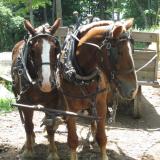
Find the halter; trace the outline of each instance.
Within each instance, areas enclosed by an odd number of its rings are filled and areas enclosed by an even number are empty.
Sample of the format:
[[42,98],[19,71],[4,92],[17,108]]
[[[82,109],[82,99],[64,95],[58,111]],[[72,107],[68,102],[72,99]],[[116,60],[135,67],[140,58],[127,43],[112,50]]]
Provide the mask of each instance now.
[[[135,68],[133,66],[131,69],[120,71],[115,68],[116,60],[117,62],[118,50],[118,44],[119,46],[121,42],[130,41],[133,45],[134,43],[134,41],[131,36],[130,33],[122,33],[120,37],[117,39],[112,38],[110,33],[108,32],[107,31],[105,38],[103,42],[102,41],[101,50],[104,47],[106,47],[108,58],[109,56],[109,67],[111,68],[110,73],[110,74],[109,78],[111,82],[112,80],[117,82],[118,81],[119,81],[117,77],[117,75],[124,74],[128,74],[132,72],[134,72]],[[103,56],[102,59],[103,61]]]

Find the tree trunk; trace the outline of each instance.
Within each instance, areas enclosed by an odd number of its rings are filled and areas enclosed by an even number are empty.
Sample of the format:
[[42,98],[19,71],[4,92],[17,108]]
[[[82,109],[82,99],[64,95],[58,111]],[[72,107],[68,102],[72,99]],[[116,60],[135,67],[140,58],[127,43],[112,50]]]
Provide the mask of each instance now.
[[114,22],[114,7],[115,3],[114,5],[114,0],[112,0],[112,19]]
[[56,4],[55,0],[53,0],[52,3],[52,18],[54,22],[55,20],[55,12]]
[[44,23],[47,23],[47,15],[46,4],[43,9],[44,21]]
[[158,10],[156,14],[155,25],[158,25],[159,21],[158,23],[158,17],[160,13],[160,8],[158,8]]
[[[62,13],[61,0],[56,0],[56,16],[57,18],[61,18],[62,20]],[[63,27],[63,23],[61,19],[61,24]]]
[[104,1],[100,1],[99,3],[100,7],[100,19],[104,19],[103,14],[104,16],[104,10],[103,6],[104,8],[103,4],[104,6]]
[[134,0],[136,5],[141,13],[143,20],[144,18],[144,24],[145,22],[144,27],[147,28],[148,26],[148,22],[143,10],[143,9],[139,4],[137,0]]
[[32,4],[32,0],[29,0],[29,7],[30,19],[31,24],[34,26],[34,20],[33,11]]

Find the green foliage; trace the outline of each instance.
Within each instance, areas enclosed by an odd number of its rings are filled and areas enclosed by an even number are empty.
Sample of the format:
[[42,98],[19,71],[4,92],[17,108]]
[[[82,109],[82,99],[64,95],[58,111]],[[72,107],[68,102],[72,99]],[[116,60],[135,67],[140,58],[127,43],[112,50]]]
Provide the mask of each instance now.
[[150,27],[154,25],[158,25],[158,20],[160,17],[158,11],[158,0],[109,0],[100,0],[102,1],[96,0],[79,0],[81,1],[74,0],[76,1],[70,0],[64,0],[62,1],[63,13],[63,19],[65,19],[65,22],[70,23],[73,17],[72,14],[73,11],[76,10],[83,15],[84,14],[91,14],[98,17],[102,19],[112,19],[113,12],[118,14],[118,18],[128,18],[132,17],[135,19],[135,23],[138,28],[143,28]]
[[16,101],[12,99],[0,99],[0,112],[4,111],[2,112],[8,112],[13,110],[12,106],[11,108],[11,103],[14,103]]
[[[13,103],[15,103],[15,99],[9,98],[0,98],[0,113],[2,111],[6,112],[11,111],[13,110],[10,104]],[[12,83],[8,81],[6,81],[2,79],[0,79],[0,84],[2,84],[5,88],[11,92],[12,92]]]
[[12,82],[7,81],[0,79],[0,84],[3,84],[5,88],[11,92],[12,92]]
[[24,29],[23,28],[23,18],[19,16],[13,16],[12,10],[8,8],[3,5],[4,4],[0,2],[0,15],[1,19],[0,24],[0,51],[7,51],[12,49],[15,42],[19,41],[23,36]]
[[[5,4],[10,5],[10,4],[14,5],[12,4],[19,6],[17,5],[24,4],[25,7],[22,8],[27,8],[27,11],[29,11],[29,0],[2,0]],[[50,6],[51,2],[50,0],[32,0],[32,8],[34,9],[38,9],[39,7],[43,7],[47,4],[49,4]]]
[[[145,28],[149,28],[153,26],[158,25],[160,17],[158,12],[159,5],[158,0],[100,0],[102,1],[96,0],[61,0],[62,6],[63,24],[68,26],[68,25],[72,24],[76,21],[73,16],[73,11],[78,11],[84,18],[87,14],[91,14],[102,19],[112,19],[115,12],[116,12],[118,18],[124,18],[126,19],[132,17],[135,19],[135,27],[144,29]],[[11,50],[14,44],[18,41],[24,37],[23,17],[28,20],[30,16],[29,11],[30,7],[29,0],[0,0],[0,18],[1,16],[0,25],[0,51]],[[34,19],[35,20],[34,25],[37,26],[44,22],[44,12],[43,8],[45,7],[47,11],[48,21],[52,22],[53,17],[51,16],[53,11],[52,4],[55,0],[32,0],[32,4]]]
[[11,21],[12,22],[9,27],[12,32],[11,31],[12,39],[12,45],[11,43],[12,47],[15,43],[16,42],[21,41],[19,40],[23,39],[24,35],[24,33],[26,33],[24,29],[24,25],[23,24],[24,18],[23,18],[19,16],[15,16],[17,17],[13,17],[12,16]]
[[159,6],[158,4],[159,0],[123,0],[125,1],[124,6],[124,18],[131,17],[133,17],[135,19],[135,23],[138,28],[142,28],[142,29],[153,26],[154,25],[158,25],[158,14],[159,16],[158,10]]

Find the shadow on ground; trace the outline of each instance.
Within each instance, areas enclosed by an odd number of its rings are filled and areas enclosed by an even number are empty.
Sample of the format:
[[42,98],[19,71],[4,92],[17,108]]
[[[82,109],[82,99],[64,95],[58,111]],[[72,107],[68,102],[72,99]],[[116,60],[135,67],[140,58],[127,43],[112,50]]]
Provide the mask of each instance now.
[[[38,144],[34,146],[34,157],[31,159],[32,158],[26,159],[22,158],[20,154],[21,151],[18,151],[17,148],[16,148],[12,146],[6,146],[3,148],[4,146],[0,146],[0,160],[43,160],[47,160],[48,150],[47,145],[45,144]],[[97,145],[95,145],[93,149],[89,148],[89,146],[84,146],[82,150],[78,153],[79,160],[100,160],[100,154],[99,149]],[[69,160],[70,158],[70,154],[69,149],[67,143],[62,143],[56,142],[56,144],[60,158],[60,160]],[[112,150],[108,150],[107,155],[108,153],[109,160],[136,160],[130,157],[129,157],[122,152],[121,149],[119,154]]]
[[135,118],[133,118],[132,109],[130,105],[128,104],[124,104],[124,106],[120,106],[117,112],[116,118],[116,122],[114,125],[112,124],[108,126],[113,126],[118,128],[119,127],[125,128],[136,129],[151,130],[160,130],[160,114],[158,113],[157,112],[155,108],[157,106],[153,106],[143,95],[142,97],[142,104],[141,113],[141,117],[137,119]]

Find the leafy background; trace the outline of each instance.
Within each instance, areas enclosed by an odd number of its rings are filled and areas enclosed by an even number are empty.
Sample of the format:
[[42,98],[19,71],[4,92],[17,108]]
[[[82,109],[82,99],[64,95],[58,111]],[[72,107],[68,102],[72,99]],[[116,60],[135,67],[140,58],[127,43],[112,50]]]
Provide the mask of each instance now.
[[[142,29],[147,29],[159,27],[160,12],[159,5],[159,0],[100,0],[102,1],[96,0],[61,0],[62,6],[63,25],[67,26],[75,22],[73,16],[73,11],[78,11],[84,18],[87,14],[91,14],[102,19],[111,19],[117,20],[132,17],[135,19],[135,28]],[[25,34],[23,23],[24,19],[30,19],[34,26],[37,26],[43,23],[48,22],[51,24],[56,18],[56,14],[55,7],[56,0],[0,0],[0,52],[5,51],[11,51],[15,43],[23,38]]]

